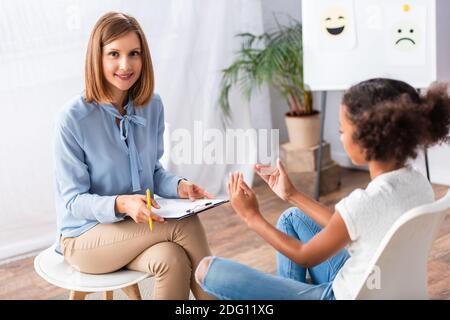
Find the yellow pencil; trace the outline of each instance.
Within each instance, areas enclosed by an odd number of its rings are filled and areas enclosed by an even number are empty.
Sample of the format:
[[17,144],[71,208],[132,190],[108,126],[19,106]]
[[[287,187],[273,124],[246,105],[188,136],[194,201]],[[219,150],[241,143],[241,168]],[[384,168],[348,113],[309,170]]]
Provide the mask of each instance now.
[[149,226],[151,232],[152,230],[152,226],[151,209],[151,193],[149,188],[147,188],[147,205],[150,212],[149,222]]

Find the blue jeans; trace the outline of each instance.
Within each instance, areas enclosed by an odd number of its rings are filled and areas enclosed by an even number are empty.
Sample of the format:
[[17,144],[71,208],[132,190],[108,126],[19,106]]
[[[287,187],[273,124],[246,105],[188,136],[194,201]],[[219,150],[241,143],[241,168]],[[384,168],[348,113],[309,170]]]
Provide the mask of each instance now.
[[[277,275],[264,273],[230,260],[213,256],[201,285],[206,292],[220,299],[229,300],[253,299],[258,300],[311,300],[334,299],[334,294],[332,290],[332,281],[349,256],[347,251],[343,249],[339,253],[318,265],[307,269],[297,264],[281,254],[277,254]],[[306,243],[322,229],[310,217],[297,208],[290,208],[283,213],[277,224],[277,228],[283,232]],[[307,270],[311,277],[312,284],[306,282],[306,274]]]

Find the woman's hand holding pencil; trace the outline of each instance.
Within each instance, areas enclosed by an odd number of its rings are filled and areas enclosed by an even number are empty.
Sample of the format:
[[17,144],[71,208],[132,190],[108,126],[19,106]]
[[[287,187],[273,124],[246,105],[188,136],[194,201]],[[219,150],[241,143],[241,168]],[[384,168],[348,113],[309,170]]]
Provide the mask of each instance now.
[[[149,219],[160,222],[164,222],[164,219],[156,214],[152,213],[149,208],[147,201],[147,195],[141,195],[137,194],[135,195],[119,195],[116,199],[115,208],[117,213],[121,213],[131,217],[136,223],[150,223]],[[158,203],[152,198],[150,202],[152,207],[159,209],[160,207]]]

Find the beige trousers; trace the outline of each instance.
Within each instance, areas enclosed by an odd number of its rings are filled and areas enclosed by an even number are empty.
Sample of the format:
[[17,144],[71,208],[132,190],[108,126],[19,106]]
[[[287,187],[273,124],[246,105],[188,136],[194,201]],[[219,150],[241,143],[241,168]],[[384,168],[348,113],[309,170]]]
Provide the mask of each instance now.
[[131,219],[111,224],[99,224],[76,238],[61,238],[61,247],[66,261],[78,270],[85,273],[98,274],[113,272],[124,267],[133,270],[149,273],[155,277],[154,299],[189,299],[190,288],[197,299],[211,299],[212,297],[205,293],[195,281],[194,274],[197,267],[202,258],[211,254],[203,227],[197,215],[177,221],[171,220],[164,223],[153,222],[153,231],[150,232],[148,224],[137,224]]

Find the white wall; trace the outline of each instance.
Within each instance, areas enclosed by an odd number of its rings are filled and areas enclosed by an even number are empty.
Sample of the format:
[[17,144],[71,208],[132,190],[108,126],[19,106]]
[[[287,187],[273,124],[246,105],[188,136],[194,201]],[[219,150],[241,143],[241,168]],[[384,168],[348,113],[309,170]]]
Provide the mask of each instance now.
[[[438,63],[437,72],[438,80],[450,82],[450,39],[449,35],[450,27],[450,21],[449,17],[450,13],[450,1],[446,0],[437,0],[437,57]],[[429,158],[431,179],[433,182],[450,185],[450,167],[449,163],[450,159],[450,145],[438,146],[429,150]]]
[[[289,17],[299,20],[301,19],[301,1],[297,0],[280,0],[276,1],[270,0],[262,0],[263,10],[263,19],[265,31],[269,31],[277,26],[274,17],[275,14],[280,23],[283,23],[289,20]],[[276,128],[280,130],[280,144],[288,141],[287,129],[284,120],[284,115],[288,110],[288,106],[282,97],[274,90],[270,87],[271,103],[271,113],[273,128]]]
[[[446,81],[450,81],[450,37],[447,36],[450,29],[450,19],[447,18],[450,14],[450,1],[446,0],[437,0],[437,36],[438,80]],[[351,163],[346,155],[339,138],[338,114],[340,102],[342,95],[341,91],[327,92],[327,101],[325,125],[325,140],[331,144],[331,148],[332,158],[344,167],[354,167]],[[273,15],[276,12],[280,22],[286,21],[286,15],[289,15],[296,19],[301,20],[301,0],[281,0],[277,1],[263,0],[263,14],[265,30],[269,30],[275,26]],[[448,164],[450,160],[450,146],[437,146],[430,149],[428,153],[429,159],[431,182],[450,185],[450,167]],[[287,105],[279,95],[271,88],[271,111],[273,128],[280,128],[280,143],[286,142],[288,138],[286,127],[284,120],[284,114],[288,109]],[[423,156],[421,154],[413,163],[425,173],[425,169]],[[320,95],[315,94],[315,108],[320,110]]]

